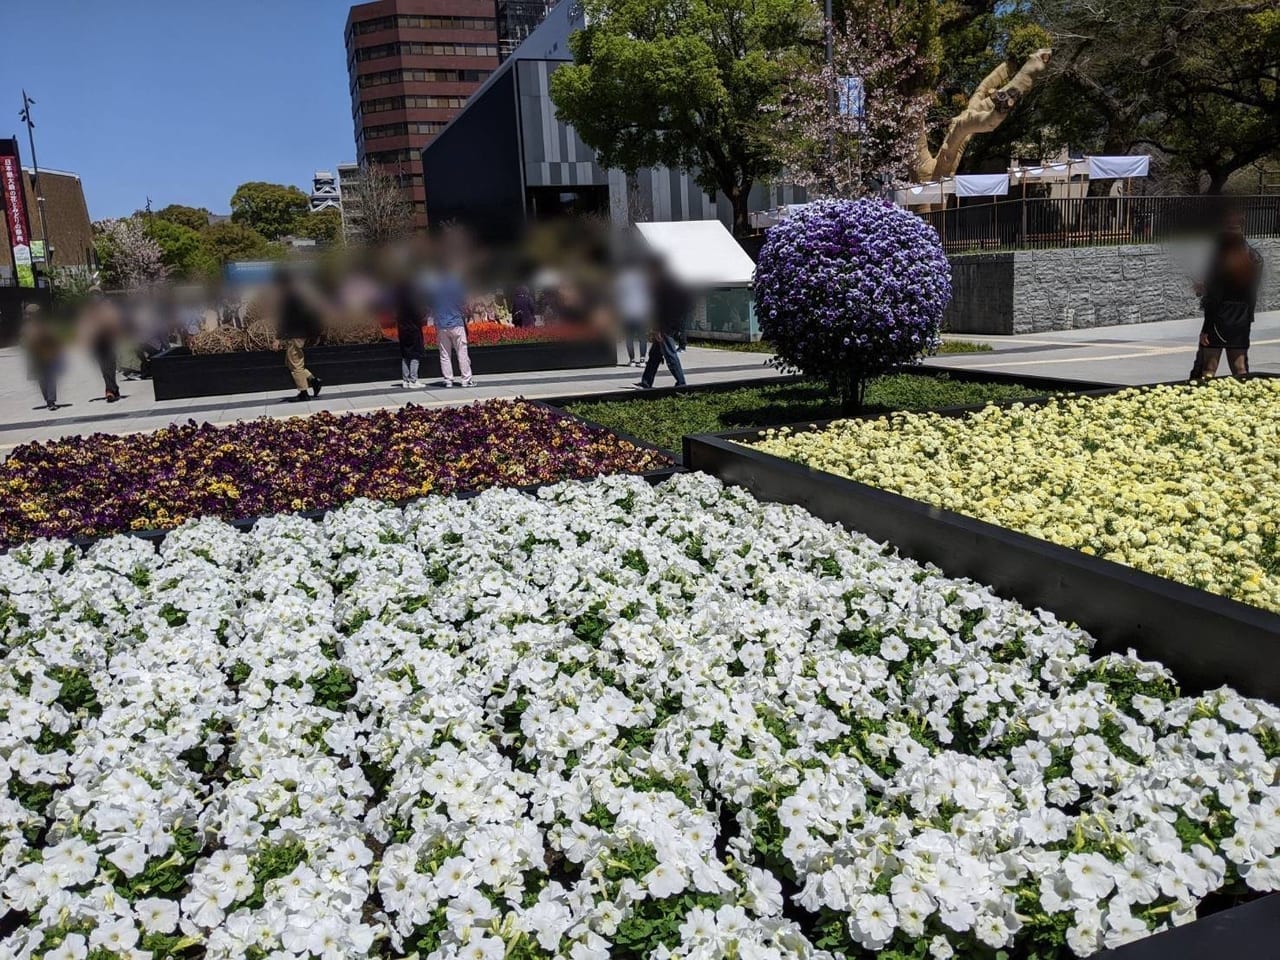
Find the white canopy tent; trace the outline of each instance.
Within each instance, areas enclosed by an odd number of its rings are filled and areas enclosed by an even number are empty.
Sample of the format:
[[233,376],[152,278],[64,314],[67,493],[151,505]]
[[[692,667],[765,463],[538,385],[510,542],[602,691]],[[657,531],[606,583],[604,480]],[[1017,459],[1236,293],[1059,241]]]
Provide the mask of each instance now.
[[961,175],[943,180],[911,185],[894,190],[894,200],[899,206],[908,207],[942,204],[947,196],[970,197],[994,197],[1008,195],[1011,186],[1025,188],[1027,184],[1086,182],[1090,180],[1121,179],[1128,180],[1149,175],[1150,156],[1145,155],[1126,156],[1092,156],[1056,163],[1025,167],[1013,166],[1004,174]]
[[755,266],[751,258],[719,220],[695,220],[689,221],[645,222],[635,224],[648,246],[661,257],[677,281],[694,288],[747,286],[751,284]]
[[944,202],[945,197],[955,193],[955,183],[951,180],[912,185],[894,191],[894,199],[897,204],[904,207],[939,204]]
[[746,341],[760,339],[751,290],[755,266],[752,259],[719,220],[637,223],[636,227],[650,249],[660,257],[676,281],[691,290],[693,302],[689,323],[690,334],[712,339]]
[[995,197],[1008,195],[1010,180],[1008,173],[998,174],[959,175],[954,178],[954,192],[957,197]]

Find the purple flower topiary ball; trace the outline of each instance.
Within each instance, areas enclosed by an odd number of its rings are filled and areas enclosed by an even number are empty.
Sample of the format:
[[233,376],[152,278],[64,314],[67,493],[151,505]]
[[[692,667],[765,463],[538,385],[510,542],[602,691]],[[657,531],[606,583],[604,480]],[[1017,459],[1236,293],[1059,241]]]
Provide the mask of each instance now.
[[768,231],[755,270],[754,294],[762,335],[775,349],[783,366],[814,376],[834,378],[836,382],[862,381],[937,350],[943,313],[951,297],[950,267],[935,230],[918,217],[881,200],[815,200]]

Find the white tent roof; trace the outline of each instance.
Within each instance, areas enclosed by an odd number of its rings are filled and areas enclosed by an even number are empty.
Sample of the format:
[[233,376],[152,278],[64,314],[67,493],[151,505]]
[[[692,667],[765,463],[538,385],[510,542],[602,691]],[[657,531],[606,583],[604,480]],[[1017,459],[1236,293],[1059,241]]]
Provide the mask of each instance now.
[[663,259],[676,280],[689,286],[704,287],[745,286],[751,283],[754,271],[754,262],[719,220],[696,220],[636,223],[636,226],[651,249]]

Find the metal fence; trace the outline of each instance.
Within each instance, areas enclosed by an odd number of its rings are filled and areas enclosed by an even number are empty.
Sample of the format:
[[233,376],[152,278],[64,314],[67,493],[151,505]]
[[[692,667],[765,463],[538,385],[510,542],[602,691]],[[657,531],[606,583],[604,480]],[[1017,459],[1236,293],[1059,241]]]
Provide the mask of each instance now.
[[937,230],[947,252],[998,250],[1158,242],[1217,230],[1230,212],[1242,215],[1247,236],[1280,238],[1280,195],[1229,196],[1187,196],[1140,196],[1010,199],[995,201],[968,201],[952,208],[919,213]]

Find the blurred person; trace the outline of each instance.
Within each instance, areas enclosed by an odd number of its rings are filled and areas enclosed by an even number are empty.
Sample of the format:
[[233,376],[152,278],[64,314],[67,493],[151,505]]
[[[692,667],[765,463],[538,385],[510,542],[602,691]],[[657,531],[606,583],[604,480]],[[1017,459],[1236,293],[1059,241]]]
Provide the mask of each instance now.
[[286,366],[298,391],[294,396],[287,398],[287,402],[300,402],[308,400],[308,387],[315,398],[319,396],[323,383],[305,367],[305,347],[317,338],[323,330],[319,307],[301,289],[296,279],[288,271],[282,271],[277,275],[278,313],[278,337],[276,348],[283,344]]
[[528,287],[523,285],[517,288],[512,303],[512,319],[514,326],[531,328],[537,325],[537,306]]
[[640,381],[633,385],[639,389],[651,389],[660,363],[665,361],[674,378],[676,387],[685,387],[686,381],[680,358],[676,337],[683,328],[690,308],[690,298],[683,288],[672,276],[661,260],[654,258],[650,263],[650,273],[653,295],[653,327],[650,337],[652,346]]
[[412,284],[403,280],[394,286],[391,307],[395,319],[402,363],[402,389],[417,389],[422,386],[418,381],[419,365],[424,356],[425,348],[422,326],[424,317]]
[[58,409],[57,396],[57,379],[62,370],[64,347],[63,338],[51,319],[38,304],[29,303],[24,306],[20,340],[27,354],[30,374],[38,383],[45,407],[51,411]]
[[637,262],[628,262],[621,266],[615,281],[615,299],[617,314],[620,321],[630,366],[645,365],[648,336],[651,325],[652,301],[650,290],[650,278],[641,264]]
[[1228,217],[1219,236],[1205,279],[1194,284],[1193,288],[1200,297],[1204,320],[1199,339],[1199,347],[1191,379],[1215,378],[1225,349],[1231,374],[1239,378],[1248,375],[1248,353],[1251,329],[1255,316],[1257,298],[1262,275],[1263,259],[1258,250],[1246,241],[1242,217],[1235,213]]
[[117,352],[124,333],[124,324],[120,310],[98,287],[92,287],[80,318],[81,331],[90,353],[97,364],[103,379],[106,403],[115,403],[121,398],[117,377]]
[[438,270],[428,275],[424,286],[430,315],[436,331],[443,386],[454,387],[453,355],[456,356],[462,388],[473,386],[472,369],[469,357],[466,326],[467,298],[466,286],[456,263],[446,263]]

